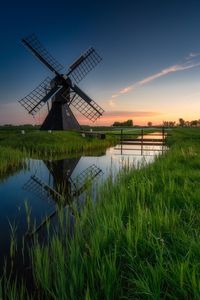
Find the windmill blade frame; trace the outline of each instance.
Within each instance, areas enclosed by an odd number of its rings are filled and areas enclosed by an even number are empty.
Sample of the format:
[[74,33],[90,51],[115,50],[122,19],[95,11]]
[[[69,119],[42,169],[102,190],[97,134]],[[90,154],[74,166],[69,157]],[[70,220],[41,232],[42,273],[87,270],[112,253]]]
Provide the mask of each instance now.
[[54,190],[50,190],[46,184],[39,179],[36,175],[32,175],[28,181],[23,185],[23,190],[30,192],[36,197],[42,200],[42,201],[46,201],[50,202],[54,200],[53,197],[57,196],[56,192],[51,192]]
[[91,47],[86,51],[71,65],[70,65],[68,73],[66,75],[69,77],[77,83],[78,83],[99,63],[102,59],[100,56],[93,47]]
[[77,86],[75,84],[72,88],[72,98],[69,104],[70,105],[72,106],[88,119],[94,122],[100,117],[101,117],[104,112],[104,110],[93,100]]
[[60,72],[63,68],[63,66],[51,55],[41,43],[38,39],[35,34],[34,34],[22,39],[22,42],[33,54],[53,72],[57,75],[60,75]]
[[18,101],[28,112],[30,114],[34,116],[44,105],[60,88],[60,86],[56,85],[52,87],[51,85],[52,79],[49,77],[48,76],[47,78],[31,92],[26,96],[20,100]]
[[85,188],[86,190],[89,183],[90,185],[94,179],[99,177],[102,176],[103,172],[101,169],[94,164],[93,164],[87,168],[80,173],[74,180],[70,178],[70,180],[72,187],[72,195],[76,195],[76,196],[83,192],[84,192]]

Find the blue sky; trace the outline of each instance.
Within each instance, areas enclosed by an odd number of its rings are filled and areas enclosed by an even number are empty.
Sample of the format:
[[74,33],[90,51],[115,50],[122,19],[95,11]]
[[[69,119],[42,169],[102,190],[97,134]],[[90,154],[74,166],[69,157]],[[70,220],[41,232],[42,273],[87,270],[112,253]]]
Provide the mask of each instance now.
[[[176,120],[180,117],[187,119],[199,119],[200,107],[199,103],[200,93],[199,83],[200,77],[200,41],[199,37],[200,19],[200,1],[161,0],[131,1],[61,1],[57,2],[53,1],[15,2],[5,2],[1,4],[0,19],[0,36],[1,40],[0,65],[0,124],[29,122],[33,121],[19,105],[17,101],[34,89],[50,72],[27,51],[20,42],[21,38],[34,32],[48,49],[66,68],[79,54],[90,46],[94,46],[103,58],[103,62],[80,83],[81,87],[106,110],[105,116],[96,124],[110,124],[114,120],[132,118],[136,124],[145,124],[148,120],[158,124],[164,120]],[[85,119],[80,118],[81,123],[87,123]]]

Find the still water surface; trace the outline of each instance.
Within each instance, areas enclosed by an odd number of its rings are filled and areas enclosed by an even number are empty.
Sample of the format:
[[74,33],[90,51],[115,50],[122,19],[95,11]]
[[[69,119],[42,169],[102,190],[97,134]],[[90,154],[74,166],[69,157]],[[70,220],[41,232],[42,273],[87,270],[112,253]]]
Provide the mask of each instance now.
[[[56,217],[55,211],[57,202],[60,196],[60,190],[64,191],[65,204],[73,200],[80,206],[84,204],[84,198],[89,189],[93,191],[94,198],[96,184],[103,183],[111,174],[113,180],[124,166],[129,165],[129,167],[137,168],[145,164],[153,162],[156,156],[161,154],[166,150],[166,146],[160,146],[156,145],[145,146],[141,149],[141,145],[129,145],[124,148],[129,150],[123,150],[120,145],[113,147],[107,149],[105,153],[99,156],[84,156],[51,161],[47,160],[27,159],[25,167],[14,174],[9,176],[0,183],[0,270],[2,266],[5,256],[9,253],[11,228],[16,228],[16,237],[20,240],[27,232],[27,213],[25,207],[26,202],[31,212],[31,222],[36,224],[35,228],[39,231],[46,216],[52,219]],[[151,138],[155,137],[151,134]]]

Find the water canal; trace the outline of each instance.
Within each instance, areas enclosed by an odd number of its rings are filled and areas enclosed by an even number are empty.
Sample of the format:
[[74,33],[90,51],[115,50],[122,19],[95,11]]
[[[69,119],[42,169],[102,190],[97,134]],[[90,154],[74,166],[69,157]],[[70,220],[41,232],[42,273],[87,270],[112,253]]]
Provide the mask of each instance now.
[[[0,184],[0,232],[1,250],[0,260],[1,272],[5,258],[9,254],[10,248],[10,237],[13,230],[17,240],[22,241],[22,237],[28,233],[29,236],[37,232],[42,231],[46,224],[46,220],[56,223],[56,203],[62,198],[63,207],[68,207],[69,212],[70,203],[75,201],[77,206],[80,211],[87,193],[91,192],[94,199],[97,185],[104,182],[111,176],[114,181],[121,169],[127,166],[130,168],[138,168],[146,164],[152,163],[157,155],[161,154],[167,149],[166,146],[157,145],[156,141],[151,146],[147,145],[142,146],[138,145],[129,145],[123,148],[119,145],[107,149],[105,153],[98,156],[87,156],[83,155],[78,157],[53,160],[47,160],[27,159],[24,167],[20,169],[12,175],[8,175]],[[27,210],[30,214],[30,225],[28,231],[27,218]],[[156,138],[156,134],[151,134],[151,139]],[[73,224],[73,214],[71,214],[71,224]]]

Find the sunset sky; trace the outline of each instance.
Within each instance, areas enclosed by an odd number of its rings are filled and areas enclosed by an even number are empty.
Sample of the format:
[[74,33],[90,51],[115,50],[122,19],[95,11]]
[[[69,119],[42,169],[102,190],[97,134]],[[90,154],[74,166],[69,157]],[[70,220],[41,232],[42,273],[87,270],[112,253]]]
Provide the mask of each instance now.
[[[123,121],[131,118],[135,124],[146,125],[149,120],[155,124],[161,124],[163,120],[176,121],[181,117],[187,120],[200,119],[200,1],[169,0],[123,1],[50,1],[21,1],[5,2],[1,5],[0,18],[0,36],[1,40],[0,61],[0,124],[40,123],[43,118],[42,112],[38,114],[35,119],[29,116],[17,102],[37,86],[47,76],[52,74],[20,43],[21,38],[34,32],[54,57],[65,66],[66,72],[69,65],[88,47],[94,46],[104,59],[79,85],[88,95],[104,108],[106,114],[95,124],[100,125],[109,125],[116,121]],[[82,117],[77,115],[81,124],[92,124]]]

